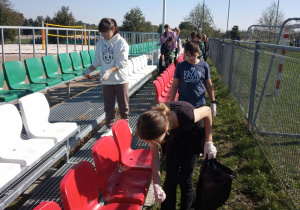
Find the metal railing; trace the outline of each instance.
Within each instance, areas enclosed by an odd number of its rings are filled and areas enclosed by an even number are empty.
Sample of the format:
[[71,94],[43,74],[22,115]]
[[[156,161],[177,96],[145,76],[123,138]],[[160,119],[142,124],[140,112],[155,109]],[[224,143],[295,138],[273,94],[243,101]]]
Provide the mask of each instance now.
[[[2,57],[2,62],[6,62],[6,55],[11,54],[18,54],[18,59],[22,62],[22,55],[27,54],[32,54],[32,57],[36,57],[36,54],[48,55],[51,46],[51,53],[57,54],[61,53],[68,53],[74,51],[95,49],[96,41],[102,38],[98,30],[75,29],[67,28],[34,27],[16,26],[0,26],[0,32],[1,46],[0,53]],[[133,32],[121,31],[120,34],[127,42],[130,46],[129,57],[134,57],[138,50],[144,53],[152,54],[151,58],[155,60],[157,56],[157,52],[158,48],[157,44],[159,40],[159,33],[149,32]],[[11,52],[12,45],[5,43],[7,40],[4,31],[8,30],[17,30],[17,43],[13,46],[18,48],[13,52]],[[22,44],[21,35],[23,30],[32,30],[32,39],[31,43],[27,44]],[[37,43],[37,38],[40,38],[42,35],[42,30],[45,30],[45,49],[42,48],[42,43]],[[84,31],[87,35],[87,46],[84,46]],[[25,45],[30,47],[31,50],[25,52],[24,47]],[[46,35],[51,31],[51,41],[50,36]],[[57,34],[57,38],[53,37],[53,34]],[[70,40],[71,37],[75,37],[75,39]],[[65,38],[62,38],[62,33]],[[79,37],[79,42],[76,38]],[[62,47],[64,48],[63,52],[62,51]]]
[[252,131],[256,133],[257,141],[282,183],[296,208],[300,206],[300,184],[299,180],[300,174],[300,88],[300,48],[280,45],[267,44],[259,42],[244,42],[214,39],[210,39],[210,47],[209,56],[213,64],[222,78],[224,84],[236,99],[240,108],[247,118],[249,126]]

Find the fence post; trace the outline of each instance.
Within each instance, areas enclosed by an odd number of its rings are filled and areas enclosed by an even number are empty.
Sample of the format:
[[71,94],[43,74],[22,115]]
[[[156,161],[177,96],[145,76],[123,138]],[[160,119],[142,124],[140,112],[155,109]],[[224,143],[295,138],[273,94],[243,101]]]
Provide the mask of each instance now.
[[257,74],[259,60],[260,48],[259,42],[261,41],[256,41],[255,47],[254,60],[252,76],[251,92],[250,97],[249,111],[248,118],[248,123],[250,127],[251,130],[252,128],[252,124],[254,109],[254,104],[256,92]]
[[232,78],[233,74],[234,58],[234,43],[232,43],[231,48],[231,55],[230,68],[229,72],[228,91],[231,92],[232,90]]

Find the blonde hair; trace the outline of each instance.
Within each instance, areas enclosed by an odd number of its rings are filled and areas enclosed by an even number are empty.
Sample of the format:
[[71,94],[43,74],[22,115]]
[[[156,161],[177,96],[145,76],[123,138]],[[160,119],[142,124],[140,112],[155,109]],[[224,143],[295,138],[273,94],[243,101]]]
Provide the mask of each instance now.
[[152,107],[152,110],[157,111],[159,111],[162,112],[167,118],[170,114],[170,108],[163,103],[160,103],[156,106]]

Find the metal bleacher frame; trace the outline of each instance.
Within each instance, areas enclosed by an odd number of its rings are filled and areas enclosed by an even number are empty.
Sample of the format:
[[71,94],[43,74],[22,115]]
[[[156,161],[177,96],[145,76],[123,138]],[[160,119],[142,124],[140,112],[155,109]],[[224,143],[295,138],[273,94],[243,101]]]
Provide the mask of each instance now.
[[[77,157],[77,153],[81,156],[80,152],[91,145],[91,141],[98,140],[99,132],[78,152],[70,159],[69,158],[69,151],[83,138],[90,132],[95,129],[99,129],[100,128],[99,124],[104,120],[105,116],[102,97],[100,97],[102,90],[102,86],[98,84],[98,86],[57,105],[52,107],[50,113],[49,122],[57,122],[61,121],[76,122],[79,127],[80,132],[70,137],[70,139],[66,141],[66,144],[59,144],[54,148],[41,160],[25,172],[20,174],[3,187],[0,190],[0,210],[4,209],[6,207],[29,187],[35,181],[60,159],[64,156],[66,156],[67,162],[59,171],[67,169],[64,173],[66,173],[68,169],[76,163],[75,157]],[[150,80],[154,73],[151,73],[146,76],[129,89],[129,97],[133,96],[138,90]],[[23,140],[27,138],[26,132],[22,131],[22,136]],[[133,107],[130,107],[131,116],[133,113]],[[143,102],[139,100],[139,105],[143,104]],[[131,119],[136,119],[132,115]],[[135,122],[131,127],[135,127]],[[48,182],[52,182],[52,177]],[[105,126],[100,129],[101,132]],[[93,160],[89,159],[90,160],[93,164]],[[58,185],[58,191],[59,189],[59,183]],[[42,189],[47,189],[43,187]],[[91,152],[90,155],[92,157]]]

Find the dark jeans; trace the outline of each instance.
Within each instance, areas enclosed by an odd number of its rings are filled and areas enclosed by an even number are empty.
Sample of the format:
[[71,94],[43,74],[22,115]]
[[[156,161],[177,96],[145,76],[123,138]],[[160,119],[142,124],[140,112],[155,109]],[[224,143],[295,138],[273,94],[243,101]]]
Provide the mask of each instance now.
[[165,57],[165,67],[162,66],[162,60],[160,56],[159,63],[159,75],[165,70],[166,70],[167,67],[171,64],[170,59],[169,57]]
[[203,147],[205,140],[205,132],[203,120],[202,120],[195,124],[194,128],[180,135],[175,136],[171,139],[166,142],[166,178],[164,184],[164,190],[166,194],[166,200],[162,203],[161,208],[163,210],[171,210],[175,209],[176,203],[176,191],[178,183],[179,183],[181,191],[181,201],[180,210],[195,209],[195,192],[192,180],[193,172],[197,164],[198,159],[201,152],[203,152]]

